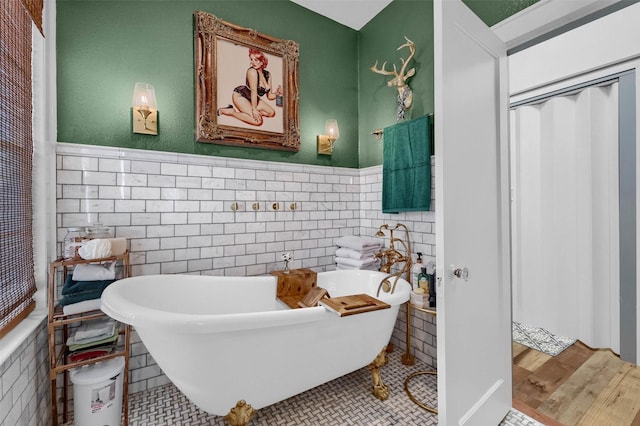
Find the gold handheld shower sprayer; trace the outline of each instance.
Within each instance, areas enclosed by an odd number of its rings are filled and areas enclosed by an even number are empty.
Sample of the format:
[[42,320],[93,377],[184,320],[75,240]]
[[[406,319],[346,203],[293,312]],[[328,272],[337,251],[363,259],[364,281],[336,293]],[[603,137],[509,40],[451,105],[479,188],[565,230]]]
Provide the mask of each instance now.
[[[386,224],[381,225],[375,235],[378,237],[386,237],[385,230],[389,231],[389,248],[383,249],[379,252],[375,254],[375,257],[381,259],[382,263],[380,271],[391,274],[391,269],[395,264],[404,263],[403,268],[392,276],[400,277],[403,273],[406,274],[406,281],[411,283],[411,267],[412,263],[411,252],[411,243],[407,226],[401,223],[397,223],[394,228]],[[388,284],[384,287],[391,287],[390,290],[384,290],[393,292],[397,278],[392,288],[388,282],[387,277],[379,284],[378,293],[385,282]],[[400,229],[404,229],[404,240],[394,236],[394,232]],[[396,243],[400,249],[404,251],[404,254],[396,248]]]

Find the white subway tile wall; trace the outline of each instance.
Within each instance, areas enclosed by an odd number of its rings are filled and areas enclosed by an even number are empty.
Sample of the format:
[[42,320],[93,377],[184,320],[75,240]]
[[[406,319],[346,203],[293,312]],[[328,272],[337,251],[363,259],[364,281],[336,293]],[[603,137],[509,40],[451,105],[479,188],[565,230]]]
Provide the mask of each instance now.
[[[345,235],[374,235],[379,225],[401,222],[409,227],[413,253],[422,252],[427,260],[435,258],[434,212],[392,214],[381,214],[381,166],[353,169],[247,160],[59,143],[57,149],[57,238],[60,246],[68,227],[87,226],[97,222],[109,227],[114,236],[128,239],[133,276],[178,273],[225,276],[261,275],[284,267],[280,254],[289,250],[293,255],[292,268],[310,268],[319,272],[334,269],[335,239]],[[132,347],[130,391],[136,393],[168,382],[134,332]],[[412,349],[415,357],[435,367],[435,319],[418,312],[412,319]],[[403,351],[405,347],[405,314],[401,312],[392,341]]]
[[[382,214],[382,166],[377,166],[360,169],[360,222],[359,235],[375,235],[380,225],[387,224],[394,226],[399,223],[406,225],[409,230],[409,235],[413,260],[417,258],[416,253],[421,252],[424,265],[430,261],[435,261],[435,195],[434,174],[435,162],[432,156],[432,165],[431,206],[429,212],[410,212],[395,214]],[[412,309],[411,314],[411,346],[410,351],[416,358],[430,366],[437,369],[436,320],[434,315]],[[391,341],[403,353],[407,352],[406,333],[406,304],[401,308]],[[406,238],[402,231],[394,233],[394,237]],[[389,246],[388,237],[384,245]]]
[[41,323],[36,329],[0,367],[0,426],[31,425],[43,425],[50,424],[51,413],[50,408],[51,403],[49,373],[49,360],[46,319],[43,319]]

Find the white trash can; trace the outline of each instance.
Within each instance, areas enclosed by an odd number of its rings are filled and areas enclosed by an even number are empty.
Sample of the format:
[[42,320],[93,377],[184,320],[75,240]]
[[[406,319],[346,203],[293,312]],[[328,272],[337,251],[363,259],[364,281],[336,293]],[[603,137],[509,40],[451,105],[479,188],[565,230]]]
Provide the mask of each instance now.
[[120,426],[121,422],[122,409],[124,357],[117,357],[112,359],[71,370],[70,378],[74,386],[73,390],[74,398],[74,426]]

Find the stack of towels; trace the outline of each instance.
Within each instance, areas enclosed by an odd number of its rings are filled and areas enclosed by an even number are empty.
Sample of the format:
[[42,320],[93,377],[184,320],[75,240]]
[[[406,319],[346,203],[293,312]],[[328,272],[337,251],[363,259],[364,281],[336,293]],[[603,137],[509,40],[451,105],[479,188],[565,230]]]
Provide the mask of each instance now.
[[356,269],[369,270],[379,270],[380,259],[375,258],[374,254],[380,250],[382,246],[382,242],[378,240],[370,238],[357,236],[347,236],[339,238],[336,242],[337,247],[335,255],[336,270]]
[[62,299],[59,301],[63,308],[63,314],[68,315],[100,309],[100,298],[103,291],[106,287],[115,281],[115,262],[107,262],[98,264],[80,264],[75,266],[73,273],[68,275],[62,290]]
[[76,330],[73,335],[68,338],[66,343],[70,352],[69,357],[72,362],[82,361],[88,359],[108,354],[115,350],[119,334],[119,330],[114,320],[110,318],[102,318],[83,322]]

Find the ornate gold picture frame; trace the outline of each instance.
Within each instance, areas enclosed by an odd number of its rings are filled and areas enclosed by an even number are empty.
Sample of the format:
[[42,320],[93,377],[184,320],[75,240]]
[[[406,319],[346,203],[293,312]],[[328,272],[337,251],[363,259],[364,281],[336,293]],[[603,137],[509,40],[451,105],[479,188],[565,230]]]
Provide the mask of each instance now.
[[295,41],[279,39],[229,23],[203,11],[195,11],[195,29],[196,140],[200,142],[291,151],[298,151],[300,145],[298,76],[299,46]]

